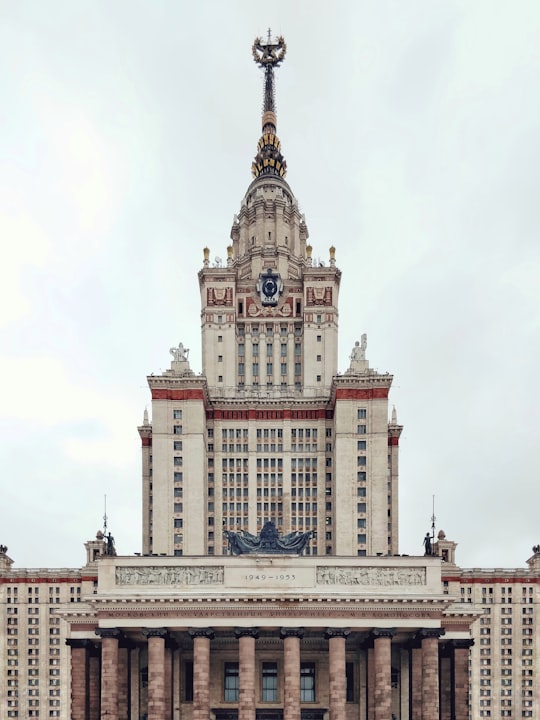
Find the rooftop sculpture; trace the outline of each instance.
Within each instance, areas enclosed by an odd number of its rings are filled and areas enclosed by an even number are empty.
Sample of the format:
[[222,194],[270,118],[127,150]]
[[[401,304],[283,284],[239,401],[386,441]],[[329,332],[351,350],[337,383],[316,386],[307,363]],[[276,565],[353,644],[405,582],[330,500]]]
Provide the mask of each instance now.
[[273,522],[268,520],[263,527],[259,536],[253,535],[246,531],[242,531],[236,532],[225,530],[224,533],[229,542],[229,548],[232,554],[236,555],[257,553],[280,554],[301,554],[312,536],[312,532],[300,532],[296,531],[284,536],[280,536]]

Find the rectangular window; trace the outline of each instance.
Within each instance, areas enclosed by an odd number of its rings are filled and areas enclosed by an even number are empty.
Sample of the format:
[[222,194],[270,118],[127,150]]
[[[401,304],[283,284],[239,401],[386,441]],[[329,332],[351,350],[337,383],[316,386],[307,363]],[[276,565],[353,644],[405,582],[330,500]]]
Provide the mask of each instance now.
[[259,374],[259,367],[258,363],[253,363],[252,369],[253,375],[254,376],[258,376]]
[[263,662],[262,667],[262,702],[278,702],[277,670],[277,663],[273,662]]
[[358,425],[357,428],[357,434],[366,434],[366,425]]
[[182,433],[182,425],[174,425],[173,429],[173,433],[176,435],[181,435]]
[[365,408],[359,408],[357,412],[357,419],[365,419],[367,416],[367,409]]
[[182,419],[182,410],[180,409],[174,409],[173,412],[173,419]]
[[174,441],[174,451],[182,451],[183,447],[182,446],[182,441]]
[[235,662],[226,662],[224,665],[224,702],[237,702],[239,695],[239,663]]
[[300,696],[301,702],[315,702],[315,663],[301,663],[300,680]]

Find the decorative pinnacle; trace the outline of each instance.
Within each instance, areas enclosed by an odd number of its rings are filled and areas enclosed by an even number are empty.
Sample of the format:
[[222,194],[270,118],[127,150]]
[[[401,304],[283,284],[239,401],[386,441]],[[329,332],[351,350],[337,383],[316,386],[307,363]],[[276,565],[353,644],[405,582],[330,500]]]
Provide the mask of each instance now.
[[265,71],[262,125],[262,135],[258,144],[258,152],[252,165],[252,174],[254,178],[268,174],[284,177],[286,173],[286,164],[281,152],[280,142],[276,134],[276,122],[274,78],[274,67],[279,66],[285,57],[287,47],[282,35],[272,41],[270,28],[267,39],[256,38],[252,47],[253,60]]

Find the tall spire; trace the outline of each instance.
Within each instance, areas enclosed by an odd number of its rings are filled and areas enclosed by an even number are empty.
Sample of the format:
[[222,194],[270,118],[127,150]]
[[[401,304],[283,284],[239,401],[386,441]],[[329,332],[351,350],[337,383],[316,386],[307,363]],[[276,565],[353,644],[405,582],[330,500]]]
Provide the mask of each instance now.
[[276,133],[275,91],[274,86],[274,67],[279,66],[284,59],[286,52],[286,44],[282,36],[272,39],[269,28],[267,39],[256,38],[253,44],[252,50],[254,61],[265,71],[264,80],[264,93],[262,123],[262,135],[258,143],[257,154],[252,165],[252,174],[254,178],[264,175],[276,175],[283,178],[286,173],[286,163],[281,153],[281,145]]

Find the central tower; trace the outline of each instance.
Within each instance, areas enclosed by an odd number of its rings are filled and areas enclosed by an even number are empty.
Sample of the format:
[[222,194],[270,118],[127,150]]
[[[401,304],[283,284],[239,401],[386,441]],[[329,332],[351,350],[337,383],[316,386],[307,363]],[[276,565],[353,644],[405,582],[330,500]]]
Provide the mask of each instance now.
[[233,221],[225,267],[211,266],[206,250],[204,266],[199,274],[202,314],[202,358],[210,394],[222,397],[262,397],[276,400],[301,396],[315,398],[327,395],[337,368],[337,307],[340,273],[336,266],[332,247],[327,266],[313,266],[311,246],[307,244],[308,230],[294,194],[285,179],[286,166],[277,132],[275,105],[274,70],[285,58],[286,44],[282,37],[272,41],[270,37],[265,41],[257,39],[253,45],[253,55],[257,64],[264,69],[264,94],[261,135],[252,167],[253,180]]
[[252,48],[254,60],[264,70],[264,94],[261,135],[252,167],[252,181],[233,220],[226,261],[210,262],[210,250],[205,248],[199,279],[201,302],[202,375],[193,374],[183,345],[171,350],[174,359],[168,372],[147,378],[152,394],[152,423],[146,418],[139,430],[143,444],[143,552],[182,555],[228,553],[223,529],[259,533],[267,519],[274,522],[279,532],[313,532],[307,554],[367,555],[397,553],[397,444],[401,429],[394,419],[388,424],[388,394],[392,378],[371,370],[365,357],[365,338],[353,350],[348,371],[338,376],[338,298],[341,274],[336,265],[333,245],[325,262],[313,261],[307,226],[286,177],[286,166],[277,132],[274,71],[285,59],[286,45],[282,37],[273,39],[269,33],[267,39],[257,38]]

